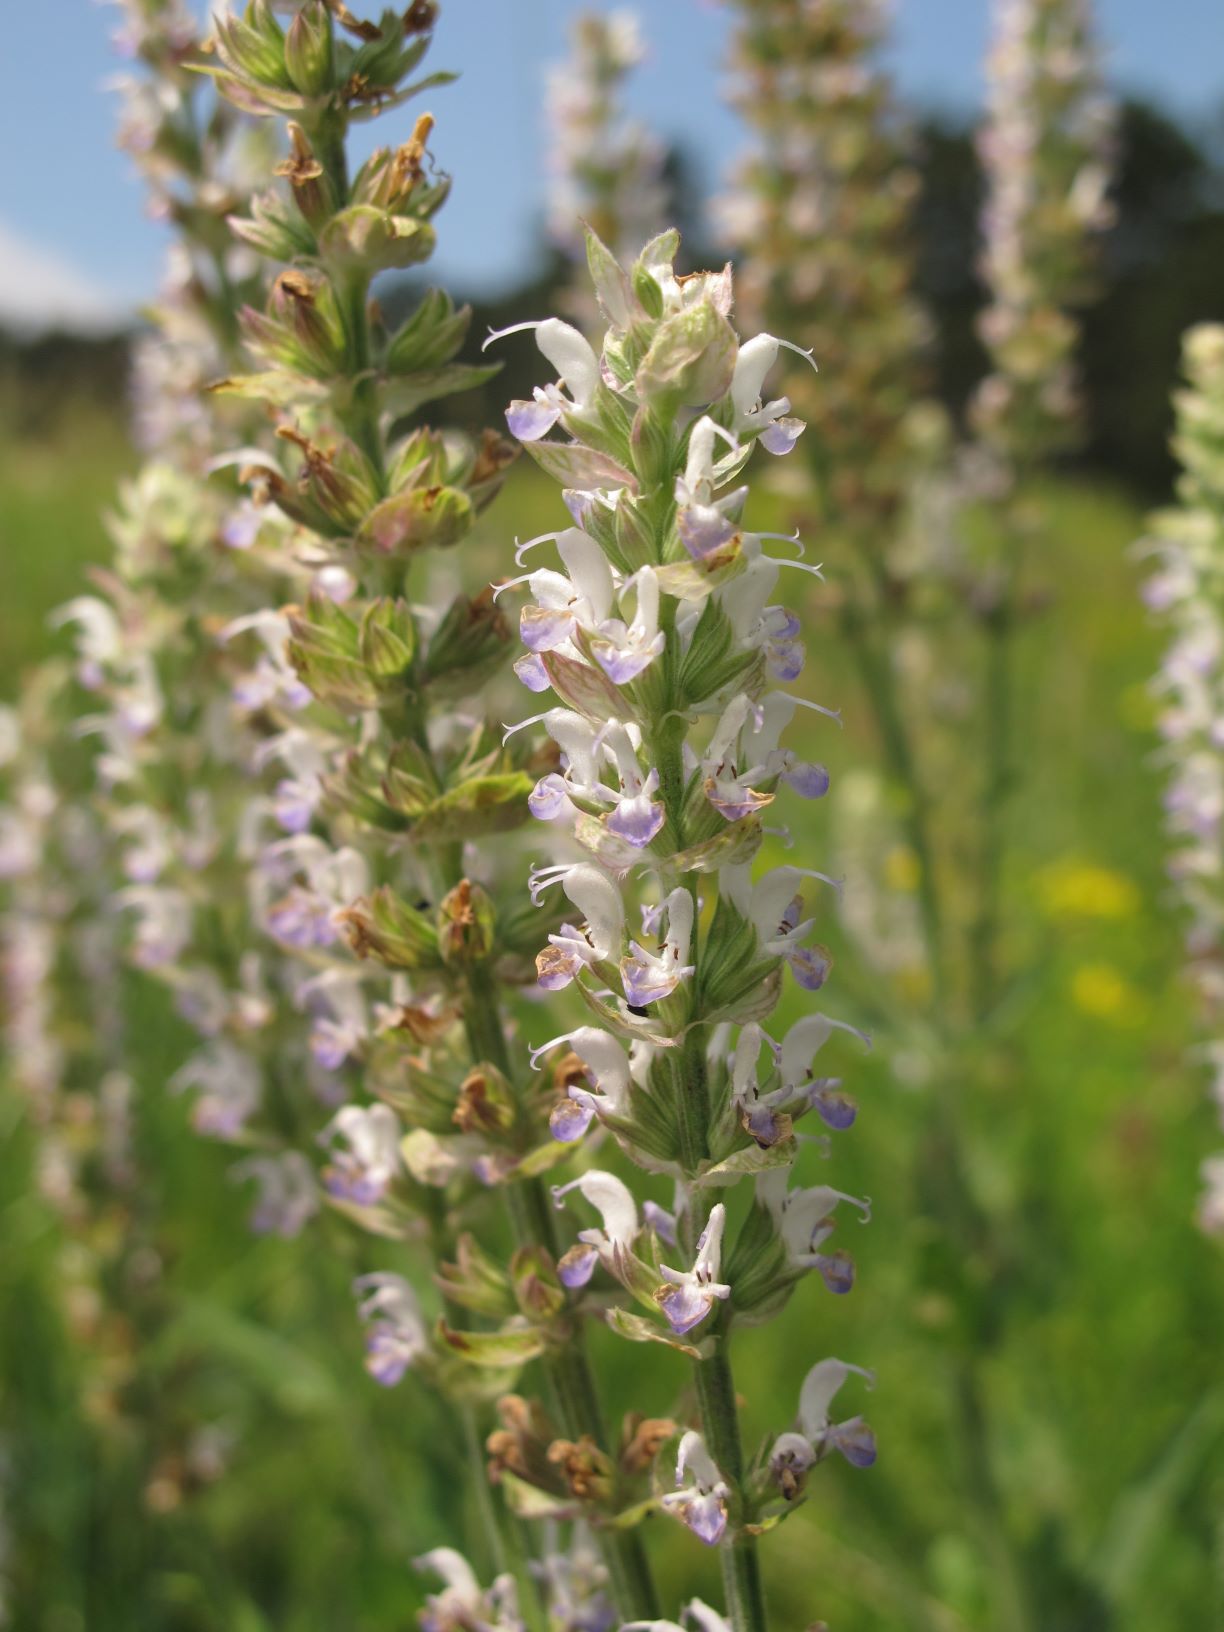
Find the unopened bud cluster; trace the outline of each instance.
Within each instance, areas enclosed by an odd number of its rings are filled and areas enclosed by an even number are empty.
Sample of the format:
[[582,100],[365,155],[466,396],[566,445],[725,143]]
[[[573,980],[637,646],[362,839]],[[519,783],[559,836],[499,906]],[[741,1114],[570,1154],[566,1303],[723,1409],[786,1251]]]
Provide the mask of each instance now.
[[787,386],[811,426],[811,454],[832,519],[878,554],[888,541],[885,530],[904,501],[917,454],[914,412],[926,322],[911,296],[910,217],[919,184],[890,85],[878,61],[886,37],[889,8],[878,0],[736,0],[730,99],[754,138],[753,148],[738,165],[718,206],[718,223],[745,260],[737,297],[758,322],[787,321],[812,349],[822,373],[790,370]]
[[1103,92],[1093,33],[1091,0],[996,0],[996,34],[989,64],[989,116],[979,144],[987,185],[981,270],[991,298],[979,326],[993,369],[979,390],[974,409],[978,434],[1008,463],[1045,456],[1064,443],[1074,428],[1076,397],[1074,355],[1079,332],[1074,312],[1091,291],[1093,238],[1112,219],[1107,194],[1113,112]]

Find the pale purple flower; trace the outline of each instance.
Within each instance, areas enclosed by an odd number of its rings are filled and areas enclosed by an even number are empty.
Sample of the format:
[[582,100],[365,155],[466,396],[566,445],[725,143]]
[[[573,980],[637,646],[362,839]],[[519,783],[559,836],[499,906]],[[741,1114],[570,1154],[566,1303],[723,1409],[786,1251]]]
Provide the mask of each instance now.
[[567,1098],[556,1105],[550,1116],[550,1126],[554,1137],[561,1142],[572,1142],[582,1137],[596,1114],[624,1117],[628,1109],[631,1074],[629,1057],[616,1037],[595,1027],[585,1026],[554,1038],[532,1052],[533,1065],[544,1054],[565,1043],[582,1060],[591,1088],[587,1089],[574,1085],[569,1088]]
[[677,1517],[707,1546],[716,1546],[721,1539],[726,1527],[731,1490],[709,1453],[702,1435],[690,1429],[680,1440],[676,1473],[677,1491],[666,1493],[660,1500],[663,1508]]
[[389,1387],[397,1385],[407,1370],[428,1350],[427,1332],[415,1294],[406,1280],[393,1273],[379,1272],[362,1275],[353,1281],[353,1291],[360,1295],[359,1316],[367,1325],[365,1366],[368,1373],[382,1386]]
[[802,1475],[831,1450],[836,1450],[855,1467],[868,1468],[876,1461],[876,1444],[871,1430],[859,1415],[836,1425],[830,1421],[829,1413],[832,1399],[851,1374],[864,1378],[869,1388],[874,1386],[874,1373],[858,1366],[830,1358],[820,1362],[811,1368],[801,1388],[799,1403],[799,1431],[782,1434],[775,1443],[770,1458],[770,1466],[776,1480],[788,1473]]
[[790,401],[786,396],[762,403],[762,391],[765,378],[776,361],[779,349],[783,347],[803,357],[816,369],[810,353],[791,343],[767,334],[759,334],[739,347],[730,392],[735,415],[732,429],[737,437],[745,434],[758,437],[765,450],[778,456],[790,452],[805,427],[803,421],[789,417]]
[[382,1104],[365,1107],[350,1104],[342,1107],[322,1131],[318,1139],[329,1155],[329,1164],[323,1171],[323,1185],[333,1197],[361,1206],[374,1206],[384,1198],[402,1168],[400,1149],[401,1128],[390,1106]]
[[[589,344],[578,330],[558,319],[550,318],[539,322],[524,322],[490,333],[481,349],[486,349],[493,341],[518,332],[534,330],[538,348],[559,374],[561,384],[535,388],[531,401],[514,401],[505,415],[511,433],[521,441],[538,441],[565,415],[581,416],[590,406],[601,379],[599,361]],[[560,387],[565,387],[571,393],[568,398]]]
[[825,1254],[820,1249],[836,1227],[832,1214],[842,1202],[859,1209],[864,1224],[870,1220],[871,1204],[869,1198],[859,1198],[823,1185],[790,1190],[786,1169],[772,1169],[758,1176],[756,1183],[757,1200],[772,1214],[790,1265],[797,1270],[817,1269],[830,1291],[841,1294],[850,1291],[854,1277],[853,1263],[843,1252]]
[[693,1265],[690,1270],[678,1272],[662,1264],[659,1271],[669,1287],[658,1294],[658,1302],[674,1333],[684,1335],[705,1320],[717,1300],[730,1298],[732,1288],[719,1280],[722,1242],[726,1219],[725,1206],[719,1202],[711,1210],[708,1222],[699,1239]]
[[227,1038],[209,1040],[207,1046],[189,1058],[170,1079],[169,1086],[174,1093],[193,1088],[198,1093],[192,1109],[192,1124],[200,1133],[227,1140],[238,1138],[258,1108],[262,1097],[262,1072],[251,1055]]
[[562,1283],[571,1288],[579,1288],[589,1281],[599,1262],[616,1275],[621,1254],[629,1254],[640,1230],[637,1208],[632,1195],[624,1183],[614,1175],[601,1170],[590,1170],[568,1184],[552,1187],[554,1205],[561,1206],[565,1196],[576,1190],[601,1213],[602,1227],[579,1231],[576,1246],[564,1254],[557,1266]]
[[678,885],[668,896],[664,904],[667,922],[666,931],[660,935],[661,944],[657,952],[649,952],[636,941],[631,941],[629,955],[620,961],[625,1000],[631,1008],[644,1008],[669,996],[683,980],[694,972],[694,965],[689,962],[694,921],[694,900],[687,888]]
[[237,1181],[253,1179],[258,1187],[256,1204],[250,1219],[250,1228],[257,1234],[274,1234],[283,1238],[296,1237],[310,1218],[317,1212],[319,1203],[313,1172],[304,1155],[298,1151],[288,1151],[276,1156],[251,1155],[230,1168],[230,1177]]
[[437,1548],[413,1561],[417,1569],[439,1576],[445,1584],[442,1592],[430,1595],[419,1619],[421,1632],[525,1632],[518,1611],[517,1588],[513,1577],[508,1574],[498,1576],[486,1593],[480,1588],[474,1573],[462,1555],[449,1548]]

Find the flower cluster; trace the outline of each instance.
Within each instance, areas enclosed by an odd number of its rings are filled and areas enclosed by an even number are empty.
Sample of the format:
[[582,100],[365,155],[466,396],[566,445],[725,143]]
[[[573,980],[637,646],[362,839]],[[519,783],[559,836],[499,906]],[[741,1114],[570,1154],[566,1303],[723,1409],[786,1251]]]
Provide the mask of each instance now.
[[[675,1208],[640,1198],[616,1172],[593,1167],[553,1192],[560,1206],[577,1194],[600,1222],[583,1226],[559,1266],[561,1282],[580,1301],[598,1273],[616,1280],[639,1308],[592,1303],[622,1336],[671,1344],[695,1361],[702,1423],[680,1439],[675,1491],[662,1500],[707,1545],[721,1544],[730,1602],[758,1592],[747,1536],[773,1500],[785,1508],[814,1460],[783,1455],[762,1487],[745,1479],[726,1344],[731,1325],[770,1318],[810,1268],[841,1293],[854,1279],[849,1255],[829,1244],[841,1203],[869,1213],[869,1204],[827,1186],[790,1183],[801,1140],[794,1124],[813,1110],[828,1129],[846,1128],[855,1110],[834,1079],[816,1075],[815,1057],[842,1023],[813,1013],[775,1037],[764,1028],[789,976],[806,993],[823,987],[831,959],[814,939],[814,894],[835,882],[807,866],[753,867],[768,833],[783,837],[787,798],[819,799],[829,784],[824,768],[803,761],[780,740],[799,706],[818,707],[788,691],[804,660],[797,617],[772,599],[783,567],[816,570],[769,549],[771,535],[747,530],[742,469],[756,444],[784,456],[803,430],[785,397],[769,398],[765,381],[786,342],[765,334],[742,343],[731,325],[731,271],[675,277],[676,233],[653,239],[627,270],[591,231],[587,256],[607,330],[598,354],[577,330],[554,319],[527,326],[560,379],[510,407],[508,421],[538,464],[561,483],[571,525],[520,546],[520,554],[551,543],[560,563],[526,573],[518,676],[532,692],[552,691],[555,705],[508,729],[542,726],[560,759],[531,793],[531,811],[554,828],[550,865],[533,870],[532,893],[541,902],[560,892],[570,910],[536,957],[541,988],[575,994],[588,1022],[534,1046],[536,1064],[550,1059],[560,1095],[550,1117],[556,1139],[569,1144],[604,1129],[638,1168],[675,1181]],[[722,1192],[742,1179],[756,1186],[749,1217],[730,1240]],[[813,1405],[802,1422],[824,1444]]]
[[787,384],[812,428],[812,456],[820,458],[825,501],[836,525],[850,528],[856,544],[879,552],[901,504],[919,452],[920,359],[927,323],[910,294],[909,220],[918,185],[890,84],[878,61],[887,30],[888,6],[879,0],[736,0],[731,101],[755,137],[753,150],[740,161],[717,208],[717,224],[744,257],[737,298],[757,322],[787,321],[820,362],[819,380],[801,370]]
[[993,369],[980,388],[974,407],[978,434],[1010,464],[1024,458],[1041,458],[1063,443],[1074,426],[1076,406],[1074,355],[1079,329],[1072,313],[1091,289],[1093,236],[1110,223],[1108,190],[1112,111],[1102,89],[1089,0],[997,0],[995,39],[989,62],[989,116],[979,144],[988,190],[983,226],[982,276],[991,296],[979,323]]
[[[1159,725],[1170,774],[1164,800],[1171,850],[1169,874],[1188,913],[1187,947],[1191,971],[1202,998],[1207,1026],[1217,1031],[1224,1008],[1224,892],[1221,875],[1221,847],[1224,840],[1224,598],[1224,326],[1203,324],[1185,334],[1183,357],[1185,384],[1176,397],[1177,425],[1174,447],[1182,468],[1176,505],[1154,515],[1145,547],[1156,563],[1143,591],[1149,607],[1169,628],[1171,637],[1155,687],[1161,703]],[[1212,1156],[1203,1163],[1204,1194],[1198,1211],[1202,1227],[1210,1233],[1224,1234],[1224,1156]],[[1215,1041],[1204,1051],[1212,1069],[1212,1090],[1220,1122],[1224,1128],[1224,1047]]]

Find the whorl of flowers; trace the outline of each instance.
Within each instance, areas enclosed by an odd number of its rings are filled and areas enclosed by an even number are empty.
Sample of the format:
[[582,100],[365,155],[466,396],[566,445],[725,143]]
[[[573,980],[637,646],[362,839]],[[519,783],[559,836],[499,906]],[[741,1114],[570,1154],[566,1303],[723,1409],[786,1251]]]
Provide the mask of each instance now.
[[1092,290],[1093,237],[1110,223],[1108,194],[1112,112],[1102,88],[1090,0],[996,0],[994,43],[988,66],[988,115],[979,146],[987,184],[981,269],[990,297],[979,326],[991,360],[991,370],[973,406],[978,433],[1010,463],[1047,456],[1067,439],[1076,414],[1074,355],[1079,331],[1074,311]]
[[912,272],[908,225],[917,187],[889,81],[877,61],[887,33],[888,5],[872,0],[733,0],[737,24],[733,46],[731,100],[756,138],[754,148],[739,164],[718,207],[718,223],[743,257],[737,298],[756,322],[782,323],[813,352],[822,373],[791,369],[785,384],[811,425],[812,454],[834,518],[880,544],[879,524],[899,506],[914,457],[911,417],[918,391],[925,321],[909,292]]
[[[554,828],[549,864],[532,871],[532,897],[569,904],[535,961],[543,990],[572,993],[585,1011],[566,1031],[533,1044],[536,1064],[549,1062],[559,1094],[550,1119],[556,1139],[569,1145],[602,1128],[645,1175],[668,1175],[675,1189],[672,1209],[612,1172],[591,1168],[553,1193],[582,1226],[558,1268],[568,1296],[630,1340],[668,1343],[693,1359],[701,1423],[679,1439],[674,1488],[661,1504],[721,1554],[732,1626],[764,1626],[763,1594],[751,1536],[765,1515],[787,1511],[813,1463],[837,1443],[824,1414],[833,1389],[801,1419],[806,1452],[761,1456],[751,1474],[741,1448],[728,1348],[732,1326],[771,1318],[812,1268],[835,1293],[850,1289],[854,1265],[831,1241],[842,1205],[868,1215],[869,1203],[825,1185],[792,1185],[800,1118],[812,1112],[831,1130],[849,1126],[855,1110],[835,1079],[817,1075],[816,1055],[843,1024],[815,1011],[775,1037],[766,1028],[787,974],[806,993],[824,986],[830,955],[814,941],[815,895],[833,882],[806,864],[755,868],[767,832],[784,832],[789,798],[820,798],[828,775],[782,742],[803,700],[787,689],[803,665],[799,619],[773,598],[783,567],[816,570],[770,550],[770,535],[748,530],[743,469],[757,442],[775,456],[790,452],[804,426],[765,387],[785,342],[765,333],[742,343],[731,325],[731,270],[675,278],[676,232],[651,241],[628,270],[589,232],[590,269],[608,327],[598,353],[576,329],[554,318],[526,326],[559,379],[510,407],[507,420],[530,454],[562,486],[569,524],[520,546],[519,557],[553,546],[558,561],[526,571],[518,677],[551,704],[508,730],[542,726],[559,759],[531,793],[531,811]],[[737,1182],[754,1185],[754,1203],[730,1239],[723,1193]],[[618,1282],[629,1301],[584,1291],[597,1277]],[[855,1459],[873,1460],[865,1433]]]
[[577,14],[570,29],[570,56],[547,71],[546,92],[549,170],[548,229],[553,242],[576,265],[573,286],[567,296],[571,315],[586,328],[599,322],[585,273],[585,222],[618,254],[628,254],[663,228],[667,209],[663,146],[651,132],[625,112],[624,100],[627,81],[646,55],[639,17],[624,9],[606,13],[588,11]]
[[[1169,874],[1188,913],[1187,947],[1191,971],[1202,997],[1206,1025],[1218,1033],[1224,1016],[1224,646],[1224,325],[1203,325],[1186,332],[1183,349],[1185,385],[1175,396],[1177,423],[1174,448],[1182,467],[1175,506],[1155,514],[1145,546],[1157,564],[1144,589],[1147,603],[1168,625],[1171,637],[1155,687],[1162,703],[1159,724],[1170,774],[1164,800],[1171,850]],[[1224,1236],[1224,1154],[1203,1162],[1204,1193],[1199,1214],[1203,1229]],[[1212,1071],[1212,1094],[1224,1129],[1224,1043],[1216,1039],[1204,1050]]]

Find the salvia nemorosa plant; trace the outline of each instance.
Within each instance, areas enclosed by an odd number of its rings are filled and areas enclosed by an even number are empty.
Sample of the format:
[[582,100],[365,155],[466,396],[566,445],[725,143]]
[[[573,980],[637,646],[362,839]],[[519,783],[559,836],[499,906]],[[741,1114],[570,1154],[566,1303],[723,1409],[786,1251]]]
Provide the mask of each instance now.
[[[1224,906],[1220,877],[1221,838],[1224,833],[1224,725],[1224,621],[1224,327],[1204,324],[1187,332],[1183,345],[1184,384],[1175,396],[1176,428],[1173,446],[1181,467],[1176,504],[1154,515],[1144,547],[1156,565],[1145,586],[1145,600],[1170,630],[1170,639],[1155,686],[1160,703],[1159,727],[1169,776],[1164,801],[1171,848],[1168,871],[1188,918],[1186,942],[1190,973],[1201,997],[1204,1029],[1211,1039],[1201,1051],[1212,1073],[1212,1097],[1224,1126],[1224,1047],[1218,1039],[1224,992],[1221,964]],[[1224,1235],[1224,1155],[1205,1159],[1198,1219],[1206,1232]]]
[[[509,426],[563,490],[570,524],[521,545],[518,554],[552,547],[559,565],[528,570],[517,674],[532,693],[551,693],[553,705],[509,730],[541,726],[561,759],[531,792],[531,812],[572,840],[573,857],[533,869],[533,897],[564,896],[571,910],[536,959],[540,986],[581,998],[586,1021],[532,1047],[567,1092],[549,1115],[555,1137],[570,1144],[602,1128],[640,1169],[675,1181],[671,1208],[600,1167],[553,1189],[558,1201],[598,1213],[559,1262],[560,1280],[580,1302],[597,1272],[612,1276],[637,1305],[595,1303],[623,1337],[677,1346],[692,1359],[699,1420],[680,1439],[675,1491],[661,1498],[705,1543],[720,1546],[732,1625],[764,1626],[763,1592],[753,1537],[766,1515],[783,1512],[819,1456],[834,1447],[864,1466],[875,1450],[859,1418],[831,1427],[828,1403],[854,1367],[821,1360],[804,1386],[800,1430],[750,1464],[740,1443],[729,1339],[735,1324],[770,1318],[810,1268],[841,1292],[853,1278],[848,1256],[827,1246],[838,1205],[868,1206],[829,1186],[792,1186],[797,1117],[812,1111],[831,1129],[847,1127],[855,1112],[836,1081],[815,1075],[815,1056],[841,1023],[815,1012],[775,1037],[766,1029],[787,972],[807,992],[824,985],[829,957],[812,939],[811,892],[831,882],[809,866],[753,867],[772,809],[791,795],[820,798],[829,778],[781,741],[802,700],[784,689],[802,666],[799,620],[771,599],[784,565],[813,571],[747,528],[742,470],[757,441],[774,456],[789,453],[802,429],[785,398],[768,399],[764,383],[784,343],[767,334],[741,343],[731,325],[730,271],[675,278],[676,234],[664,233],[626,271],[593,233],[588,238],[591,273],[608,326],[599,354],[577,330],[553,318],[528,326],[560,379],[510,407]],[[750,1181],[754,1198],[737,1231],[728,1228],[729,1191]]]
[[[262,1183],[257,1225],[291,1234],[325,1198],[381,1242],[377,1264],[357,1279],[370,1374],[390,1387],[412,1370],[452,1402],[482,1505],[473,1547],[497,1577],[486,1590],[457,1549],[437,1548],[420,1561],[444,1583],[422,1613],[424,1627],[664,1626],[636,1522],[660,1508],[721,1556],[727,1618],[695,1600],[684,1613],[699,1628],[757,1632],[767,1624],[757,1538],[800,1503],[811,1468],[834,1451],[861,1467],[876,1453],[861,1417],[833,1420],[834,1396],[866,1370],[817,1354],[770,1441],[750,1456],[742,1444],[730,1349],[736,1327],[772,1318],[811,1269],[836,1293],[853,1282],[850,1257],[831,1242],[839,1210],[869,1206],[826,1183],[793,1183],[804,1114],[836,1133],[855,1109],[816,1057],[842,1023],[818,1011],[771,1031],[785,981],[818,992],[830,960],[813,938],[816,894],[831,882],[805,862],[761,866],[766,836],[786,838],[789,801],[822,797],[828,775],[784,744],[803,654],[798,618],[772,599],[783,569],[816,572],[747,524],[743,468],[756,445],[786,455],[803,428],[765,383],[786,341],[734,331],[730,271],[675,277],[676,234],[660,234],[626,268],[592,231],[586,245],[606,332],[599,350],[558,318],[531,326],[558,378],[509,410],[509,428],[564,491],[569,523],[520,549],[555,548],[557,564],[493,586],[472,534],[516,453],[503,435],[473,438],[420,423],[421,407],[489,377],[487,368],[458,361],[470,315],[433,289],[391,330],[371,294],[375,278],[428,260],[449,182],[432,157],[433,118],[419,114],[406,141],[349,166],[348,131],[447,78],[415,76],[436,19],[429,0],[369,22],[335,0],[253,4],[218,16],[203,48],[175,6],[130,6],[130,40],[155,77],[126,123],[181,240],[163,338],[142,350],[141,436],[154,455],[123,496],[102,593],[69,604],[116,893],[133,963],[169,984],[203,1040],[177,1080],[196,1091],[196,1125],[249,1148],[244,1168]],[[590,1319],[631,1341],[667,1344],[692,1362],[692,1408],[607,1422],[584,1341]],[[478,699],[512,648],[505,597],[526,585],[518,678],[553,705],[503,732]],[[549,865],[527,869],[521,829],[550,822]]]

